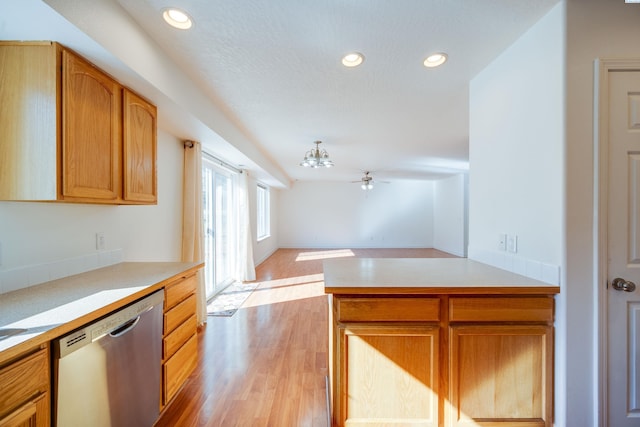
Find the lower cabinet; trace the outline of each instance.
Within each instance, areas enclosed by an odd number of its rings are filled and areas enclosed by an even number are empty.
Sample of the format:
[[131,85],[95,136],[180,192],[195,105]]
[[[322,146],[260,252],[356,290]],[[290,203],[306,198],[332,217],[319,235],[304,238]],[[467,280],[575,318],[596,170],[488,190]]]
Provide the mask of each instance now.
[[50,427],[50,398],[49,383],[50,379],[49,348],[47,343],[1,367],[0,365],[0,427]]
[[451,347],[450,358],[449,414],[452,427],[468,427],[491,426],[508,421],[510,426],[542,427],[551,425],[552,351],[552,328],[547,326],[516,326],[512,325],[500,326],[484,325],[482,326],[453,326],[450,332]]
[[341,383],[347,387],[340,387],[340,397],[336,404],[339,419],[348,421],[347,425],[369,426],[390,425],[401,420],[413,426],[438,427],[439,355],[439,330],[437,326],[350,325],[345,327],[339,327],[340,341],[340,352],[338,356],[341,367],[340,373]]
[[196,276],[192,275],[165,286],[163,349],[161,407],[169,403],[195,368],[197,363],[197,330],[196,307]]
[[333,295],[332,300],[332,426],[401,426],[494,427],[500,425],[531,427],[551,427],[553,412],[553,329],[554,301],[552,296],[529,296],[459,297],[446,295],[423,297],[358,297]]

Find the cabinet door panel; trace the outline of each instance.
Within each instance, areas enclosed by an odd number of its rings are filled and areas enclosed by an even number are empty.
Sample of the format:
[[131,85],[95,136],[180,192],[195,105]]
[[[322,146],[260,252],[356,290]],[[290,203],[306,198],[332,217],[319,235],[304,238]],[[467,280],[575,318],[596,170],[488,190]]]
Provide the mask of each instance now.
[[125,88],[123,92],[124,102],[123,138],[124,200],[151,203],[157,202],[156,177],[156,107]]
[[117,198],[119,194],[120,115],[121,113],[119,84],[85,61],[67,51],[63,51],[63,101],[62,190],[63,196],[71,197],[112,200]]
[[50,425],[49,420],[49,416],[48,393],[42,393],[34,399],[28,402],[5,417],[0,420],[0,427],[47,427]]
[[2,392],[0,395],[0,416],[5,408],[13,408],[30,399],[33,395],[47,391],[49,382],[49,370],[48,351],[44,349],[36,352],[7,367],[0,369],[0,385]]
[[55,200],[57,196],[57,120],[59,94],[58,73],[59,63],[56,47],[48,43],[37,45],[25,45],[4,44],[0,43],[0,200]]
[[50,396],[49,392],[50,384],[49,349],[41,347],[0,369],[0,427],[48,427],[50,423]]
[[437,326],[404,326],[400,327],[380,326],[350,326],[341,328],[341,349],[340,354],[342,371],[340,375],[339,420],[335,420],[337,425],[353,426],[358,425],[389,425],[438,426],[438,382],[439,334]]
[[455,326],[451,328],[450,383],[449,394],[451,426],[489,426],[502,425],[506,422],[514,426],[551,426],[551,390],[552,385],[552,326],[487,326]]

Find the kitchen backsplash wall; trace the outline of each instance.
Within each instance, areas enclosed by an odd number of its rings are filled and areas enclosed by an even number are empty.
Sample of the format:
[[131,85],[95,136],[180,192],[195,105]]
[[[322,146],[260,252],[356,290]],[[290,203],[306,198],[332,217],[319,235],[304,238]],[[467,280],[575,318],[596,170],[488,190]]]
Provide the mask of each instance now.
[[31,265],[0,271],[0,294],[32,286],[96,269],[119,263],[123,261],[123,253],[121,249],[114,249],[95,253],[41,264]]

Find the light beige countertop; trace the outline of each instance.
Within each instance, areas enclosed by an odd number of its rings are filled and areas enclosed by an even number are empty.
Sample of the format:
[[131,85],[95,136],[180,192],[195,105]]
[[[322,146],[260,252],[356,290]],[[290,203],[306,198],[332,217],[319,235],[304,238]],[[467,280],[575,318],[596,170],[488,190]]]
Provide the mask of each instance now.
[[117,264],[0,295],[0,329],[19,328],[28,331],[0,340],[0,361],[7,359],[21,350],[36,346],[69,332],[155,291],[162,288],[167,284],[202,267],[202,263],[162,262],[127,262]]
[[323,261],[325,292],[329,294],[373,295],[416,294],[552,294],[559,292],[559,287],[464,258],[343,258]]

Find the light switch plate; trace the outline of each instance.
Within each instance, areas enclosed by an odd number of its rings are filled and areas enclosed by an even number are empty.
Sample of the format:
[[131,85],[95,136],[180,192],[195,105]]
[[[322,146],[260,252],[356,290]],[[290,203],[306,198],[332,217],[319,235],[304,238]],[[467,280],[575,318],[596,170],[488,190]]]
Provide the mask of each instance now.
[[511,236],[507,236],[507,251],[511,253],[517,253],[517,235],[509,235]]
[[96,250],[104,250],[105,248],[105,240],[104,233],[100,232],[97,232],[96,235]]
[[498,246],[498,250],[505,251],[506,251],[507,247],[507,235],[506,233],[502,233],[500,234],[499,235]]

